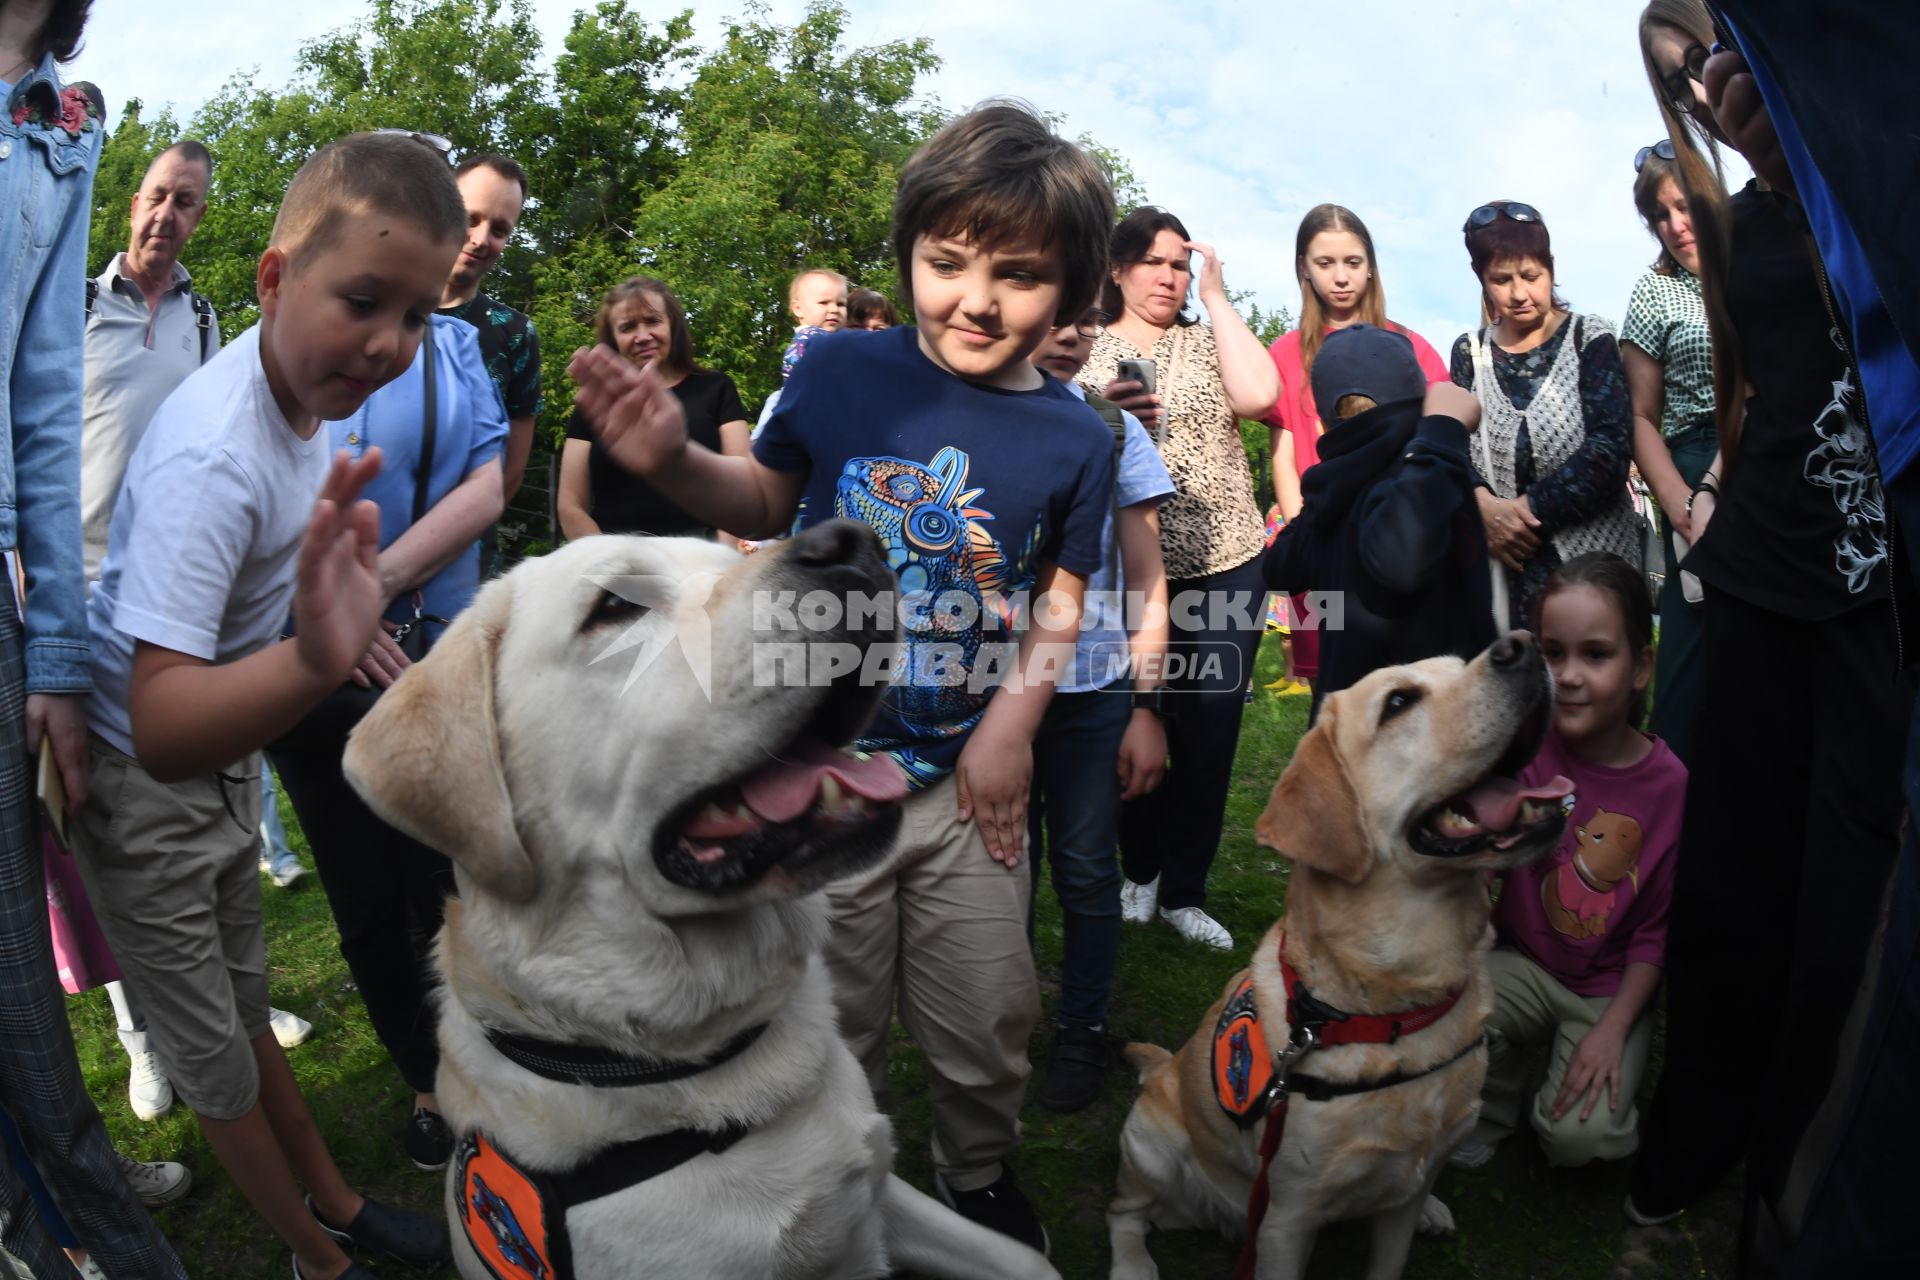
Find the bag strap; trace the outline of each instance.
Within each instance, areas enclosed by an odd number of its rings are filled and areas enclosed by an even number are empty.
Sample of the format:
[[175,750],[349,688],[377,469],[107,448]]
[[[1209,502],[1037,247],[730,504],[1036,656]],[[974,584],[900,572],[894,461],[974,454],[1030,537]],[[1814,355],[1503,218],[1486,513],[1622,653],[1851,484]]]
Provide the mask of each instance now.
[[428,508],[429,482],[433,463],[437,428],[437,402],[434,351],[433,322],[430,316],[422,339],[423,362],[423,421],[420,465],[417,474],[411,522],[416,525],[422,520]]
[[199,331],[200,361],[203,366],[208,358],[210,338],[214,316],[213,308],[210,300],[198,292],[190,291],[190,301],[197,318],[197,326]]
[[[1475,389],[1485,405],[1494,374],[1491,365],[1491,357],[1479,331],[1469,331],[1469,339],[1475,373]],[[1492,458],[1488,432],[1484,420],[1481,428],[1474,433],[1480,462],[1481,478],[1491,487],[1493,479]]]

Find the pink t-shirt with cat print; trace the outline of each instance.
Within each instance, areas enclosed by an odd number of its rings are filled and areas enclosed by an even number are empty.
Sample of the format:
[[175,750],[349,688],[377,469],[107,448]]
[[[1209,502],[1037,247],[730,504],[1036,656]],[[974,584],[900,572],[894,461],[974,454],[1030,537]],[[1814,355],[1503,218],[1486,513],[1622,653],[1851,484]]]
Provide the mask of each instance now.
[[1522,784],[1541,784],[1559,773],[1574,781],[1573,808],[1561,840],[1548,855],[1506,874],[1493,917],[1500,944],[1515,946],[1578,995],[1612,997],[1617,991],[1627,965],[1640,962],[1663,966],[1674,870],[1684,810],[1687,769],[1658,737],[1640,763],[1621,769],[1601,767],[1575,757],[1552,730],[1537,757],[1522,774]]

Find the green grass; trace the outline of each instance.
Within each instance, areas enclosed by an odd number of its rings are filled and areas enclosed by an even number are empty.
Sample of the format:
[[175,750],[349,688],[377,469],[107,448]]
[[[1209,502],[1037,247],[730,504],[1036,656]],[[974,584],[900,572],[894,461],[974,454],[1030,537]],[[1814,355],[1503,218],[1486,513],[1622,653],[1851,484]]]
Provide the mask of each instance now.
[[[1726,1188],[1672,1228],[1629,1230],[1620,1214],[1626,1171],[1622,1165],[1551,1171],[1530,1138],[1522,1133],[1480,1171],[1447,1171],[1437,1188],[1459,1221],[1459,1234],[1444,1240],[1416,1240],[1406,1275],[1417,1278],[1720,1277],[1730,1275],[1736,1201]],[[440,1176],[416,1173],[397,1146],[412,1097],[383,1054],[338,951],[325,899],[311,875],[294,891],[264,889],[272,999],[315,1023],[314,1037],[289,1055],[323,1132],[347,1177],[376,1197],[436,1213],[440,1204]],[[1184,943],[1163,926],[1126,930],[1113,1006],[1113,1027],[1125,1037],[1177,1048],[1282,908],[1287,867],[1253,840],[1253,825],[1304,727],[1307,698],[1276,699],[1261,691],[1245,714],[1222,845],[1210,882],[1209,907],[1240,943],[1230,956]],[[286,1276],[286,1252],[254,1217],[181,1107],[152,1126],[135,1120],[125,1102],[127,1067],[103,992],[72,1000],[72,1022],[89,1088],[122,1150],[139,1157],[183,1159],[197,1178],[192,1196],[156,1215],[193,1276],[229,1278]],[[1117,1072],[1104,1096],[1082,1113],[1062,1117],[1030,1105],[1019,1163],[1022,1182],[1049,1222],[1055,1265],[1068,1280],[1105,1276],[1109,1261],[1104,1208],[1114,1186],[1117,1135],[1133,1096],[1131,1077]],[[929,1186],[925,1061],[899,1033],[890,1072],[900,1173],[920,1186]],[[1215,1236],[1156,1232],[1149,1242],[1167,1280],[1218,1280],[1229,1272],[1234,1252]],[[1310,1275],[1330,1278],[1361,1274],[1368,1241],[1364,1224],[1345,1224],[1323,1232]],[[1062,935],[1051,889],[1042,892],[1037,929],[1044,994],[1050,1013]],[[1280,652],[1272,636],[1262,648],[1257,685],[1278,675]],[[1035,1037],[1034,1061],[1045,1064],[1051,1017]],[[281,809],[304,855],[290,808]]]

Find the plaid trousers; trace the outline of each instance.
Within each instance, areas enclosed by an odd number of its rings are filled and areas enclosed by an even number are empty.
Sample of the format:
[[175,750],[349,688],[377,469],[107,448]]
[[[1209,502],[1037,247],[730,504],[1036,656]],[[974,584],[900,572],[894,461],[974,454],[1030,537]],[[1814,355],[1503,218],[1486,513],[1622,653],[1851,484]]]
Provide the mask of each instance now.
[[[185,1270],[120,1172],[106,1128],[85,1091],[53,962],[34,796],[35,769],[25,749],[25,680],[22,627],[10,600],[0,600],[0,1101],[79,1239],[110,1278],[186,1280]],[[0,1242],[42,1278],[71,1273],[71,1266],[48,1234],[30,1195],[0,1150]],[[12,1270],[0,1256],[0,1274]]]

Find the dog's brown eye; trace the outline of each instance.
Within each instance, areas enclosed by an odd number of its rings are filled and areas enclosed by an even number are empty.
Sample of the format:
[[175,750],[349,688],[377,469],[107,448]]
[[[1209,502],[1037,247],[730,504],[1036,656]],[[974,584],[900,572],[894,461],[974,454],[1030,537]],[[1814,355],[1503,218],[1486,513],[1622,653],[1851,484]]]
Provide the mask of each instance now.
[[650,611],[648,606],[626,599],[610,591],[603,591],[582,626],[582,630],[593,629],[607,624],[632,622],[644,616]]
[[1418,703],[1423,695],[1419,689],[1406,688],[1396,690],[1389,694],[1383,703],[1380,720],[1383,724],[1389,720],[1405,712]]

